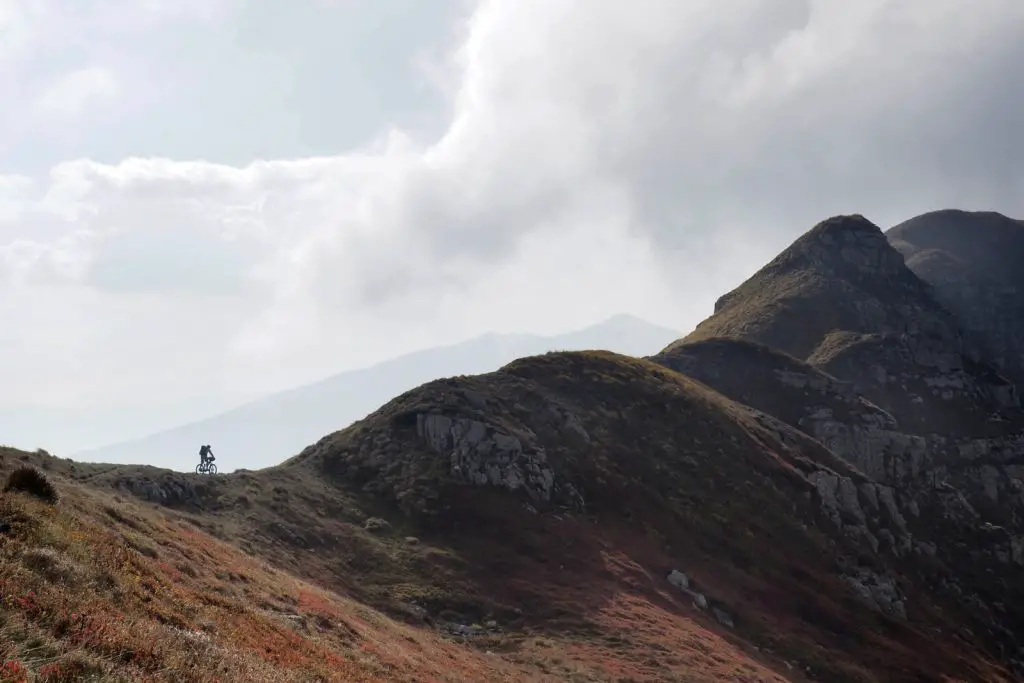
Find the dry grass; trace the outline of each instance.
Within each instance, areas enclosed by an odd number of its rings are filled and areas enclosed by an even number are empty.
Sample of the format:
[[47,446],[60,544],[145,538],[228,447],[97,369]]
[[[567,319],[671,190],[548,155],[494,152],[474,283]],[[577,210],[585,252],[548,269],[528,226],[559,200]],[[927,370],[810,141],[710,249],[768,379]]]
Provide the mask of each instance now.
[[[71,489],[57,508],[19,492],[0,495],[0,518],[10,526],[0,539],[0,681],[124,680],[129,681],[379,681],[396,680],[443,681],[514,680],[513,668],[388,619],[371,610],[281,572],[198,530],[178,517],[141,506],[115,502],[101,493]],[[131,527],[116,519],[132,520]]]

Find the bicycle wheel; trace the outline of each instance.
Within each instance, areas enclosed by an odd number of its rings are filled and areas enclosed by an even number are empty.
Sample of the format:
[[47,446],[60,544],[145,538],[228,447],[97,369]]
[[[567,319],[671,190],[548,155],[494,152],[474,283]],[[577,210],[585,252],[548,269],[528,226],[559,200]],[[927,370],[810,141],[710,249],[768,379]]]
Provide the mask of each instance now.
[[217,469],[216,465],[211,463],[209,466],[208,473],[212,475],[217,473]]
[[196,466],[195,471],[196,474],[202,474],[203,472],[202,468],[203,468],[202,464],[200,464]]

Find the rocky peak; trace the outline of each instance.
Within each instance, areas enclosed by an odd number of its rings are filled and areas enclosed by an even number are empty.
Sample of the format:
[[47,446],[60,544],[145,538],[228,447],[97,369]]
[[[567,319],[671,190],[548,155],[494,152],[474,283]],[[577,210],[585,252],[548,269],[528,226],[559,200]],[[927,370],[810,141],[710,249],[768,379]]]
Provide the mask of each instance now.
[[861,215],[835,216],[819,223],[745,282],[718,300],[714,315],[700,324],[686,339],[692,341],[714,337],[738,338],[765,344],[802,359],[808,358],[829,334],[838,331],[913,335],[921,341],[933,339],[960,349],[961,330],[955,318],[933,298],[930,287],[907,268],[903,257],[889,242],[879,228]]
[[799,239],[778,258],[783,261],[808,259],[821,268],[832,271],[839,275],[854,272],[875,276],[905,276],[905,266],[903,256],[888,242],[880,228],[860,214],[834,216],[819,223]]
[[[934,289],[907,266],[902,255],[879,228],[861,215],[835,216],[817,224],[753,276],[721,299],[714,314],[667,350],[716,338],[741,339],[780,350],[852,385],[859,393],[893,415],[901,429],[919,435],[1001,434],[1008,426],[1020,424],[1019,392],[988,361],[988,348],[996,347],[995,341],[987,345],[968,332],[963,320],[971,313],[941,302]],[[993,316],[992,320],[1021,320],[1024,325],[1024,315]],[[964,291],[949,284],[947,291]],[[988,301],[988,311],[998,307]],[[992,337],[1003,339],[996,329]]]

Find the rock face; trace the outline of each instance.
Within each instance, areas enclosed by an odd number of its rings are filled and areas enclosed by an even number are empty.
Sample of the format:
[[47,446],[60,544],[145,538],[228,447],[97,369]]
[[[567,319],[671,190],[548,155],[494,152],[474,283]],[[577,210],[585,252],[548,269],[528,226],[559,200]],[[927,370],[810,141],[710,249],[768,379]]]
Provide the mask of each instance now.
[[417,414],[417,434],[433,451],[450,457],[450,474],[475,484],[491,484],[513,491],[522,488],[535,500],[551,501],[555,475],[547,464],[543,447],[537,447],[530,453],[517,437],[498,431],[481,422],[462,418],[451,418],[441,414]]

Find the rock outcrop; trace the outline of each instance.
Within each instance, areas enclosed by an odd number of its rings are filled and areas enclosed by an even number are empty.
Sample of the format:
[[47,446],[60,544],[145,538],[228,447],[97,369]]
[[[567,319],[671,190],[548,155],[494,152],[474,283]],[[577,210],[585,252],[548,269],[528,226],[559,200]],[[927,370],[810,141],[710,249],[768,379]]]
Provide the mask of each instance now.
[[425,413],[419,413],[417,417],[417,433],[434,452],[450,457],[450,474],[474,484],[488,484],[502,487],[512,491],[522,488],[535,500],[550,502],[554,485],[554,473],[547,463],[543,447],[525,448],[521,440],[515,436],[501,432],[481,422],[464,418]]

